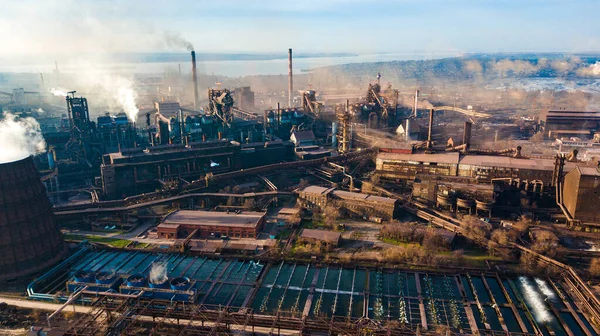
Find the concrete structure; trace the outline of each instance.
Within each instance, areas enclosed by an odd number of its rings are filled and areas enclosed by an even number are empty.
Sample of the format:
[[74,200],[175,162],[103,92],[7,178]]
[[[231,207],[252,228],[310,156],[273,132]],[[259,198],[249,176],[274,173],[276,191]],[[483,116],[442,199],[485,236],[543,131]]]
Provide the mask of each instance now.
[[299,203],[308,208],[323,208],[329,205],[333,205],[337,207],[343,208],[352,214],[361,217],[374,217],[389,220],[395,217],[396,213],[399,208],[398,201],[391,198],[376,196],[339,190],[335,190],[335,188],[326,188],[318,186],[309,186],[299,192]]
[[219,212],[203,211],[179,210],[167,216],[158,227],[157,232],[159,238],[168,239],[185,238],[191,235],[191,238],[217,238],[225,236],[235,238],[255,238],[264,225],[266,213],[260,212]]
[[0,164],[0,281],[22,277],[45,269],[63,259],[67,255],[68,250],[60,232],[54,222],[52,206],[47,197],[45,188],[41,182],[31,156],[21,160],[9,163]]
[[563,186],[563,203],[565,207],[574,220],[584,225],[591,225],[600,227],[600,212],[598,209],[600,202],[600,172],[598,168],[588,167],[577,167],[565,175]]
[[325,230],[303,229],[301,233],[300,238],[309,242],[316,242],[318,241],[326,243],[332,246],[337,247],[339,243],[341,237],[341,233],[332,231]]
[[559,111],[553,110],[547,112],[540,122],[545,137],[550,138],[559,138],[565,136],[578,136],[582,138],[591,138],[596,130],[600,130],[600,112],[573,111],[557,110]]

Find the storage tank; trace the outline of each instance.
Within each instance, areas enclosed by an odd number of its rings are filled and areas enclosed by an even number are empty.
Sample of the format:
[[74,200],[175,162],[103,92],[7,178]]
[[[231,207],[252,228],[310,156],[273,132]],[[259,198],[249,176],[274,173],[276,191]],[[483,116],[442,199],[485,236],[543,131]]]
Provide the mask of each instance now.
[[55,225],[52,206],[47,197],[45,188],[40,179],[31,156],[17,161],[0,164],[0,281],[25,276],[45,269],[63,259],[68,253],[67,246],[64,242],[61,233]]

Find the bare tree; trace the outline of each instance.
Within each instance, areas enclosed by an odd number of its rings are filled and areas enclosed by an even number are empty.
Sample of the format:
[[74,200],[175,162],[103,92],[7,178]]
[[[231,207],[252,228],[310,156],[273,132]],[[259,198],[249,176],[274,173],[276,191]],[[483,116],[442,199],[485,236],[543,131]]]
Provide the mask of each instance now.
[[490,236],[491,229],[491,225],[478,219],[477,217],[473,216],[464,216],[462,224],[463,232],[467,238],[482,246],[486,245],[487,238]]
[[592,259],[589,267],[588,270],[591,275],[595,277],[600,277],[600,258],[596,258]]
[[491,240],[500,245],[505,246],[509,244],[510,239],[507,231],[502,229],[497,229],[492,232],[491,236]]

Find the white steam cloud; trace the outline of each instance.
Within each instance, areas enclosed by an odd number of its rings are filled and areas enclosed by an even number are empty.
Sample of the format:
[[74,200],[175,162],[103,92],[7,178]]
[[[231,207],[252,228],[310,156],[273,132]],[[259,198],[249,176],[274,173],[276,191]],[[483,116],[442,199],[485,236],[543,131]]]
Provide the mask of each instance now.
[[139,111],[137,104],[137,93],[134,87],[133,79],[124,74],[117,74],[105,69],[100,65],[81,61],[79,64],[75,79],[71,86],[83,91],[80,93],[96,104],[104,104],[110,109],[114,111],[121,111],[125,112],[131,122],[136,122]]
[[168,280],[167,273],[167,268],[168,264],[165,262],[155,262],[157,263],[153,263],[151,269],[149,273],[149,282],[153,284],[161,284],[167,281]]
[[3,118],[0,122],[0,164],[17,161],[25,158],[29,156],[45,152],[46,144],[41,132],[39,123],[33,118],[29,117],[25,118],[21,118],[9,113],[4,113]]
[[67,95],[67,93],[63,90],[53,88],[52,87],[51,92],[54,96],[59,96],[66,97]]

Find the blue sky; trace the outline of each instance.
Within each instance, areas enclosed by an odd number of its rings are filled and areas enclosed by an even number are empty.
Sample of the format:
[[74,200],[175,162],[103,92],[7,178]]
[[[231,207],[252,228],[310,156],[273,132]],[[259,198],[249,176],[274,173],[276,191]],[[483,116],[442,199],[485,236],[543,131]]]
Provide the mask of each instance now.
[[[284,52],[289,46],[300,52],[518,52],[530,51],[549,52],[555,51],[566,52],[600,51],[600,21],[596,17],[600,11],[600,1],[596,0],[388,0],[371,1],[363,0],[173,0],[169,1],[131,0],[21,0],[0,0],[0,55],[72,52],[161,51],[184,51],[183,47],[165,42],[165,32],[177,35],[192,42],[199,52]],[[70,38],[73,43],[65,42]]]

